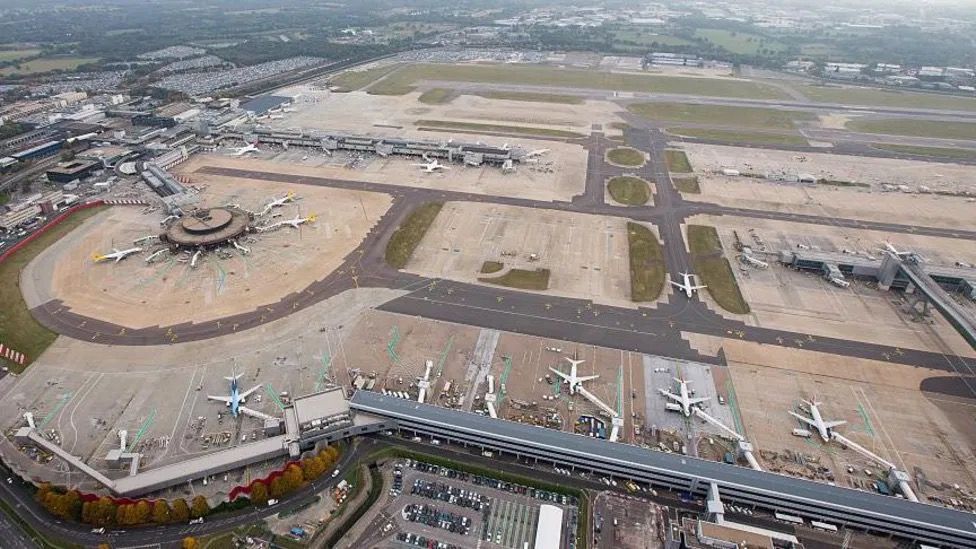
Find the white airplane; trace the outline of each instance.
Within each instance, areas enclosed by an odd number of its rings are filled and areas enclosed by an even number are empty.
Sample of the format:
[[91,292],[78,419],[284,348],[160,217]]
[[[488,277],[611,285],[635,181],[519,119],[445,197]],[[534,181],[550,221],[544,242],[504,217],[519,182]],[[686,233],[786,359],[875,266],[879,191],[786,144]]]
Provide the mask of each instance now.
[[808,418],[800,415],[792,411],[787,412],[791,415],[814,428],[825,442],[829,442],[832,438],[832,428],[848,423],[845,421],[825,421],[822,417],[818,408],[822,403],[815,400],[809,401],[802,401],[807,404],[812,418]]
[[313,214],[305,217],[297,216],[290,220],[285,220],[277,223],[277,225],[286,225],[296,229],[301,225],[308,223],[316,222],[317,216]]
[[224,376],[226,380],[230,381],[230,395],[225,397],[221,396],[207,395],[207,399],[223,402],[231,409],[231,416],[236,417],[242,412],[248,415],[254,415],[254,411],[250,410],[243,406],[248,396],[262,386],[257,385],[246,391],[240,392],[238,384],[238,379],[244,374],[236,374],[231,376]]
[[600,375],[582,376],[578,376],[578,366],[586,361],[584,360],[577,360],[566,357],[565,358],[571,365],[571,370],[569,374],[564,373],[551,367],[548,369],[564,380],[569,384],[569,391],[571,395],[576,394],[577,391],[582,388],[583,382],[589,381],[598,378]]
[[689,299],[693,297],[695,291],[708,287],[704,285],[695,285],[694,275],[687,273],[680,273],[683,278],[683,282],[681,283],[670,280],[669,283],[684,292]]
[[525,154],[523,158],[528,159],[537,157],[545,154],[551,151],[549,149],[538,149],[529,152]]
[[129,256],[143,251],[143,248],[139,247],[135,247],[123,250],[119,250],[113,247],[112,252],[103,254],[94,253],[91,259],[96,262],[102,262],[114,259],[116,263]]
[[274,199],[265,205],[262,211],[257,215],[262,216],[266,214],[274,208],[283,206],[285,204],[294,201],[295,197],[296,196],[294,192],[288,192],[286,195],[280,198]]
[[434,159],[428,160],[425,156],[426,163],[416,163],[412,165],[420,167],[427,173],[433,173],[438,170],[449,170],[450,167],[439,163],[438,159]]
[[260,148],[259,150],[254,143],[250,143],[242,147],[230,148],[229,151],[232,156],[243,156],[249,153],[254,152],[260,152]]
[[888,241],[884,241],[884,250],[889,252],[899,257],[910,255],[914,252],[906,251],[901,251],[896,248]]
[[709,400],[708,396],[695,398],[690,396],[687,387],[690,381],[677,378],[673,378],[679,385],[679,394],[675,394],[663,389],[658,389],[661,394],[676,403],[672,407],[670,402],[668,408],[676,411],[680,411],[685,417],[690,417],[692,406]]

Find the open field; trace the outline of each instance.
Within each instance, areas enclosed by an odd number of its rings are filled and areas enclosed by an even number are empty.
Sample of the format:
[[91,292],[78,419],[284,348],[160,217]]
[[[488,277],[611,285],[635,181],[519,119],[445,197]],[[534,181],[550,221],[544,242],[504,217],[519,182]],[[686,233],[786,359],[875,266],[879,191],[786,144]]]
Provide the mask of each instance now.
[[683,193],[700,194],[701,190],[697,176],[692,176],[688,177],[673,177],[672,182],[677,190]]
[[5,76],[37,74],[58,70],[68,71],[73,70],[81,65],[97,62],[99,58],[67,57],[43,57],[23,63],[17,67],[8,67],[0,69],[0,76]]
[[658,34],[646,27],[634,26],[636,27],[623,27],[613,32],[614,43],[616,47],[629,47],[640,48],[653,47],[684,46],[693,44],[693,42],[684,38],[668,35]]
[[423,119],[415,122],[418,128],[430,128],[440,130],[459,130],[488,133],[501,133],[525,135],[534,135],[547,137],[571,139],[583,137],[581,133],[557,129],[497,124],[492,124],[442,120]]
[[413,211],[393,234],[388,242],[385,252],[385,258],[388,264],[397,269],[404,268],[419,243],[424,236],[443,206],[443,203],[435,202],[422,205]]
[[[953,266],[957,261],[976,264],[976,243],[958,240],[827,226],[723,216],[694,216],[689,222],[714,226],[727,258],[732,262],[740,291],[749,305],[751,314],[744,320],[750,324],[808,334],[965,356],[976,356],[975,352],[938,312],[934,312],[923,321],[919,321],[907,310],[902,293],[879,291],[874,282],[847,277],[851,287],[843,288],[832,285],[819,274],[799,272],[781,265],[777,257],[781,251],[798,250],[802,247],[841,254],[878,257],[878,250],[887,239],[898,248],[917,251],[932,265]],[[734,250],[736,236],[753,250],[754,255],[770,264],[768,269],[757,269],[742,262]]]
[[582,88],[640,92],[706,95],[710,96],[767,99],[778,99],[783,97],[783,93],[772,87],[746,80],[679,76],[664,76],[640,74],[602,72],[576,69],[564,69],[535,65],[500,65],[494,64],[474,65],[418,64],[405,66],[368,89],[369,93],[383,95],[402,95],[413,91],[417,82],[426,80],[495,83],[546,86],[556,88]]
[[645,156],[643,152],[629,147],[621,147],[608,150],[606,156],[608,161],[614,164],[630,167],[642,166],[645,162]]
[[318,214],[318,220],[295,229],[288,227],[244,237],[242,244],[252,250],[245,256],[235,250],[202,255],[196,268],[190,266],[187,255],[164,254],[150,265],[144,259],[162,246],[146,246],[146,251],[120,262],[94,263],[90,258],[91,252],[124,247],[137,238],[159,233],[160,214],[146,215],[135,208],[116,208],[57,242],[28,266],[23,276],[24,295],[30,307],[58,298],[75,312],[133,328],[207,320],[253,310],[302,289],[333,272],[386,211],[393,200],[388,195],[218,176],[199,176],[194,169],[213,163],[207,155],[200,155],[181,165],[178,171],[187,174],[193,183],[206,189],[199,195],[203,206],[237,203],[253,211],[287,192],[293,192],[300,198],[255,221],[258,226],[281,219]]
[[950,139],[959,139],[976,140],[976,123],[955,122],[934,120],[900,119],[855,119],[847,122],[845,126],[849,130],[859,132]]
[[917,146],[880,143],[873,143],[870,147],[896,153],[928,157],[932,157],[954,159],[964,159],[969,160],[976,159],[976,149],[965,149]]
[[454,98],[454,93],[452,90],[443,88],[433,88],[424,92],[418,97],[418,101],[424,104],[432,105],[436,105],[448,103]]
[[550,273],[546,294],[589,299],[600,302],[630,306],[626,220],[618,218],[500,205],[491,205],[463,202],[447,202],[404,269],[421,276],[484,284],[482,270],[486,262],[503,263],[504,269],[493,274],[489,278],[502,277],[510,270],[534,271],[547,268]]
[[367,68],[357,68],[348,70],[330,79],[330,83],[341,91],[349,91],[358,90],[371,84],[377,80],[397,69],[400,65],[393,64]]
[[750,308],[743,297],[728,260],[724,257],[722,244],[714,227],[709,226],[688,224],[687,229],[688,245],[695,271],[716,303],[725,310],[737,314],[746,314],[750,312]]
[[762,129],[796,129],[796,121],[805,121],[817,119],[811,113],[770,108],[664,102],[648,102],[644,103],[632,103],[627,106],[628,111],[651,120],[712,124],[718,126],[732,126]]
[[671,127],[665,130],[669,133],[677,136],[709,140],[724,141],[736,143],[750,143],[766,145],[808,145],[807,139],[797,134],[772,133],[749,131],[742,131],[715,129]]
[[[76,213],[0,263],[0,301],[4,306],[0,311],[0,332],[3,338],[3,344],[26,355],[28,361],[34,361],[54,340],[56,335],[37,323],[31,315],[21,292],[20,276],[22,269],[47,248],[75,229],[83,225],[88,219],[104,210],[104,208],[91,208]],[[24,367],[12,362],[4,362],[14,371],[21,371]]]
[[[853,451],[817,440],[790,436],[792,429],[802,426],[786,412],[797,409],[803,399],[823,400],[822,412],[827,419],[848,421],[838,432],[894,463],[914,477],[913,487],[922,501],[937,503],[939,498],[959,497],[976,491],[976,469],[970,441],[973,436],[970,402],[956,402],[920,391],[919,386],[926,377],[943,373],[924,369],[895,365],[879,360],[854,359],[796,349],[766,346],[747,342],[726,340],[724,344],[731,380],[747,436],[759,451],[757,457],[767,470],[795,476],[810,477],[811,470],[795,461],[792,454],[801,453],[806,463],[828,467],[838,486],[865,486],[884,474],[875,464]],[[963,492],[952,489],[958,483]]]
[[807,85],[795,86],[801,93],[813,101],[821,102],[886,107],[916,108],[971,111],[976,109],[976,98],[930,93],[916,93],[865,87],[850,87]]
[[32,57],[40,54],[43,51],[39,49],[0,49],[0,62],[11,61],[15,61],[19,59],[23,59],[28,57]]
[[669,149],[665,151],[665,159],[668,171],[672,173],[692,173],[693,169],[685,152],[681,150]]
[[651,228],[634,222],[627,222],[631,289],[631,301],[640,302],[654,301],[660,296],[665,280],[665,268],[661,246],[655,233]]
[[694,36],[734,54],[749,55],[772,55],[787,48],[784,44],[754,34],[718,29],[705,29],[696,29]]
[[645,180],[632,176],[617,176],[609,180],[607,184],[607,188],[610,195],[613,200],[618,203],[629,206],[641,206],[646,204],[652,195],[648,184]]
[[584,98],[571,95],[551,94],[531,92],[525,92],[494,90],[486,90],[488,91],[473,92],[468,94],[474,95],[488,99],[530,102],[541,103],[557,103],[571,105],[579,105],[584,103]]

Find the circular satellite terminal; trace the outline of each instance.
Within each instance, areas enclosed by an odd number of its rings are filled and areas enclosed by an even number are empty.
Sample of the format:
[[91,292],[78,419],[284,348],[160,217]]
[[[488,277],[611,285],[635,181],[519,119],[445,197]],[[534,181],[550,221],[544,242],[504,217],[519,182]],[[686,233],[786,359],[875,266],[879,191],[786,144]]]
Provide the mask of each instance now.
[[177,223],[171,225],[163,236],[165,241],[177,246],[194,248],[219,246],[239,237],[247,231],[251,221],[250,215],[246,212],[237,208],[227,207],[200,209],[186,216]]

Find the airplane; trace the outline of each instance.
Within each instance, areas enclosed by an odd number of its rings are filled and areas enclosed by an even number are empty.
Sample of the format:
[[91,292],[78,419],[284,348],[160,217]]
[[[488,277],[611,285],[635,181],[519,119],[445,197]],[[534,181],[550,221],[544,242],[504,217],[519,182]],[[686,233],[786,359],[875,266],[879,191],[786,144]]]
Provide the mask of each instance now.
[[430,160],[424,157],[426,163],[416,163],[412,165],[416,166],[421,167],[425,170],[425,173],[433,173],[438,170],[449,170],[450,167],[439,163],[437,159]]
[[788,411],[789,414],[814,428],[825,442],[829,442],[832,438],[832,428],[848,423],[845,421],[824,421],[818,408],[822,403],[815,400],[811,401],[802,401],[807,404],[812,418],[808,418],[800,415],[792,411]]
[[230,395],[225,397],[221,396],[207,395],[207,399],[223,402],[230,408],[232,417],[237,417],[241,413],[248,415],[253,415],[257,413],[243,406],[248,396],[262,386],[259,384],[243,392],[239,390],[238,380],[244,373],[224,377],[230,382]]
[[103,262],[112,259],[117,263],[130,255],[138,253],[143,251],[143,248],[139,247],[129,248],[130,249],[120,250],[113,248],[111,253],[103,254],[93,254],[92,259],[96,262]]
[[694,275],[687,273],[680,273],[683,278],[683,283],[681,283],[670,280],[670,284],[683,291],[689,299],[693,297],[695,291],[708,287],[704,285],[694,285]]
[[318,217],[314,214],[304,217],[297,216],[293,219],[289,220],[285,220],[277,223],[276,225],[287,225],[293,228],[297,229],[302,224],[314,222]]
[[250,143],[243,147],[230,148],[229,150],[232,156],[243,156],[251,152],[260,152],[260,148],[259,150],[254,143]]
[[914,252],[906,251],[901,251],[894,247],[889,241],[884,241],[884,250],[889,252],[896,256],[901,257],[910,255]]
[[690,417],[692,406],[709,400],[709,397],[700,397],[696,398],[690,397],[687,386],[691,382],[689,381],[677,378],[672,378],[679,383],[680,389],[679,394],[675,394],[663,389],[658,389],[661,394],[671,400],[675,401],[674,408],[669,407],[669,409],[674,409],[681,412],[685,417]]
[[552,367],[549,367],[550,370],[569,384],[569,391],[571,395],[576,394],[577,391],[582,388],[582,383],[599,377],[599,375],[583,376],[579,376],[577,372],[578,366],[586,360],[578,360],[565,357],[565,358],[571,365],[571,370],[569,374],[566,374]]
[[543,155],[551,151],[549,149],[538,149],[529,152],[525,154],[523,158],[527,159],[532,158]]
[[292,202],[296,196],[294,192],[288,192],[285,196],[273,200],[266,204],[262,211],[258,214],[261,216],[265,215],[275,207],[280,207],[287,203]]

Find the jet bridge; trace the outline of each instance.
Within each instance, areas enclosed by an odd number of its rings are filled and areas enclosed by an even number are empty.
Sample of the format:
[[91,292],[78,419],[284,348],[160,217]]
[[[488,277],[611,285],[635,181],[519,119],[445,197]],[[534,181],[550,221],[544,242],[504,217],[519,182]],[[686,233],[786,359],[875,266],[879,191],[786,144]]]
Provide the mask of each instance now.
[[899,267],[898,271],[906,277],[911,285],[908,290],[921,292],[925,297],[967,341],[976,350],[976,318],[956,302],[952,298],[929,273],[925,271],[918,261],[910,257],[906,260],[899,258],[893,254],[888,254],[882,266],[882,274],[886,271],[886,264],[890,261],[896,261]]

